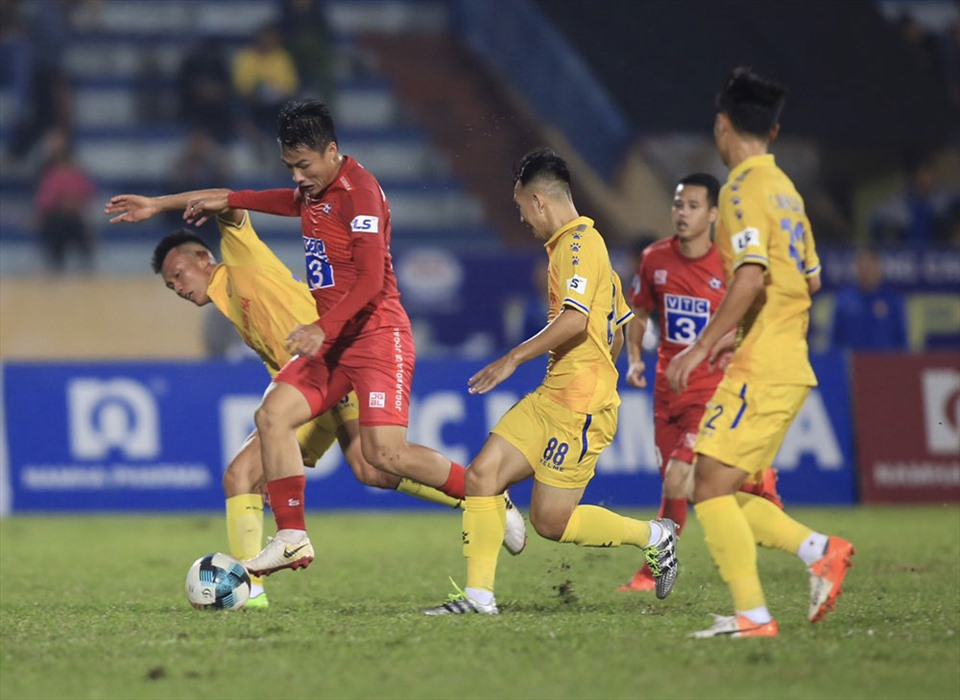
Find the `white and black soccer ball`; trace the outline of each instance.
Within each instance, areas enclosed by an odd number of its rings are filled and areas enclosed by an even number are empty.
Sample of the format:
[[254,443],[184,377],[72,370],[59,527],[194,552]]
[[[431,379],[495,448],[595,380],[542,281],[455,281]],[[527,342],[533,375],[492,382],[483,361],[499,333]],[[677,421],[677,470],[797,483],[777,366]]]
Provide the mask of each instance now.
[[251,582],[249,575],[240,562],[232,556],[220,553],[210,553],[196,560],[188,570],[185,587],[188,599],[195,609],[224,609],[235,610],[244,606],[249,598]]

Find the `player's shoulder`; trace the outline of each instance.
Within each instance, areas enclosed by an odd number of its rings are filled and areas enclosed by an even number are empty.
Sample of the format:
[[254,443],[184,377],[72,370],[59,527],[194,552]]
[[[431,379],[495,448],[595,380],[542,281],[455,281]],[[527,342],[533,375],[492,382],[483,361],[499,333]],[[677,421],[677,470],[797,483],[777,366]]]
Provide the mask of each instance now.
[[353,157],[349,156],[344,156],[344,163],[338,176],[338,183],[348,192],[352,191],[370,189],[380,191],[380,186],[375,176]]
[[669,237],[652,242],[644,248],[641,259],[642,263],[649,264],[655,261],[660,261],[675,257],[674,237]]

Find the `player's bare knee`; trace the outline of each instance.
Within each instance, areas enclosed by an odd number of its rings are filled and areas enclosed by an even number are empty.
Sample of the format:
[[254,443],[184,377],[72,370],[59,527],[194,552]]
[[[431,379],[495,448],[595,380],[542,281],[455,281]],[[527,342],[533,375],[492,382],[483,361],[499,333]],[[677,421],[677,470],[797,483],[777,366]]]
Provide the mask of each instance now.
[[464,480],[466,494],[480,496],[490,496],[502,493],[503,489],[498,489],[497,478],[496,472],[491,472],[471,466],[466,470]]
[[530,521],[537,533],[543,538],[555,541],[560,541],[566,528],[569,517],[562,517],[556,513],[536,513],[531,510],[530,515]]
[[227,467],[223,474],[222,483],[225,495],[229,497],[238,495],[258,492],[259,485],[262,481],[263,474],[258,461],[245,458],[246,452],[241,452]]
[[366,486],[389,490],[395,490],[401,479],[399,476],[380,470],[363,458],[350,462],[350,466],[358,481]]

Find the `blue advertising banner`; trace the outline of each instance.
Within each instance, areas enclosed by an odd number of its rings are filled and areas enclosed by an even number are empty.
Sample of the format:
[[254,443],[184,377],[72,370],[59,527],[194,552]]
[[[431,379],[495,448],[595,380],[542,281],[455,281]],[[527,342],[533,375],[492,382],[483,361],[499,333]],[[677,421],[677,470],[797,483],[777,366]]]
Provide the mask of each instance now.
[[[13,511],[186,511],[223,509],[222,470],[253,427],[253,412],[269,378],[257,362],[68,363],[8,363],[3,366],[3,426],[6,444],[2,500]],[[776,462],[784,499],[791,504],[851,503],[855,501],[848,377],[842,355],[826,355],[813,360],[822,385],[813,392],[786,439]],[[523,366],[506,382],[485,396],[468,395],[465,381],[485,363],[481,360],[422,360],[417,363],[408,439],[435,448],[464,465],[478,452],[490,428],[515,401],[539,383],[545,366],[537,361]],[[584,501],[616,507],[654,506],[659,502],[660,484],[652,436],[652,404],[649,392],[623,387],[619,429],[614,442],[602,456]],[[409,508],[429,505],[414,498],[361,486],[353,477],[336,446],[308,471],[307,508]],[[519,504],[528,503],[530,483],[510,491]]]

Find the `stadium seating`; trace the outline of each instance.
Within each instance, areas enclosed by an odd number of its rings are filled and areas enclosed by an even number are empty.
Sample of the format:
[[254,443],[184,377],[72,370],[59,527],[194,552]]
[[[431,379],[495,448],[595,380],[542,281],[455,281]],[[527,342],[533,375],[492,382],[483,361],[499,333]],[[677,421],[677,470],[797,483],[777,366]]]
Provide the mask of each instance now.
[[[215,37],[230,55],[245,43],[258,27],[279,17],[280,3],[245,0],[117,0],[83,6],[71,25],[62,58],[72,82],[76,156],[92,175],[102,196],[123,191],[158,193],[169,188],[173,162],[186,137],[187,127],[177,122],[177,74],[185,53],[204,37]],[[355,156],[378,176],[392,203],[395,249],[420,245],[451,245],[468,240],[471,247],[488,247],[496,242],[496,232],[486,219],[482,205],[452,174],[446,157],[431,146],[425,133],[399,105],[392,87],[358,46],[358,37],[371,32],[433,32],[447,29],[448,5],[436,2],[410,4],[388,0],[353,2],[333,0],[324,4],[338,51],[335,66],[337,93],[335,106],[342,151]],[[14,96],[10,87],[0,89],[0,225],[0,273],[28,273],[40,264],[32,239],[32,201],[37,160],[18,161],[9,156]],[[253,188],[286,186],[290,180],[276,159],[266,164],[263,156],[243,140],[235,140],[228,149],[230,176],[227,186]],[[97,208],[90,214],[106,240],[139,248],[136,253],[120,255],[101,246],[99,269],[106,272],[143,272],[143,249],[164,229],[152,226],[119,232],[106,227]],[[298,225],[266,216],[258,226],[265,238],[285,236]],[[139,262],[129,270],[126,260]]]

